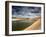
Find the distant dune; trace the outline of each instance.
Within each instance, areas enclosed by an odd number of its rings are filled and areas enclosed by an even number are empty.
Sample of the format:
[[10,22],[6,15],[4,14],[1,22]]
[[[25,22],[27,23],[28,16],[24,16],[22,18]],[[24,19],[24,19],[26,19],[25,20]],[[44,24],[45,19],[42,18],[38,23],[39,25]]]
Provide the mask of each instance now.
[[[32,20],[32,18],[16,18],[18,17],[14,18],[16,17],[12,18],[15,20]],[[36,20],[40,18],[39,15],[37,18],[37,16],[33,19],[37,19]]]
[[15,19],[11,19],[15,21],[16,20],[32,20],[32,18],[13,18]]

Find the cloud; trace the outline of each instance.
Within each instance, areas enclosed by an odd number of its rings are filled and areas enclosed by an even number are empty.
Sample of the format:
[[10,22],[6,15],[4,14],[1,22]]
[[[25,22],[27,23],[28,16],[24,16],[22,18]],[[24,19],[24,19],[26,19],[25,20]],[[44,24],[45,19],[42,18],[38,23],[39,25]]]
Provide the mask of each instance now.
[[32,7],[20,6],[12,6],[12,15],[16,17],[19,17],[28,18],[32,17],[31,18],[36,16],[40,16],[41,12],[41,8],[39,7]]

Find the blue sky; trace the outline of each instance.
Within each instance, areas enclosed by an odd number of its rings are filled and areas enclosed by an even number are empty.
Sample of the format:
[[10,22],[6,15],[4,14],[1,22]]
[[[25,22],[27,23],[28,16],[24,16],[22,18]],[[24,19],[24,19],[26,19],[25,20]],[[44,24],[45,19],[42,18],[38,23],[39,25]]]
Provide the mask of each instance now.
[[29,6],[31,7],[27,6],[12,6],[12,16],[15,17],[26,18],[32,18],[36,16],[40,16],[41,12],[41,7],[33,7]]

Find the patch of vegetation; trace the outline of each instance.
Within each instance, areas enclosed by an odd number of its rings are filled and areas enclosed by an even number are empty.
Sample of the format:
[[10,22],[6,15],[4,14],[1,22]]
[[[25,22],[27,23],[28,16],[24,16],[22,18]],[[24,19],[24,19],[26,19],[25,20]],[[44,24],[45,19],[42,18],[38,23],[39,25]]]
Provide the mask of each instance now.
[[[23,30],[29,26],[33,24],[31,23],[33,23],[37,20],[31,20],[33,21],[29,20],[31,21],[25,20],[19,20],[17,21],[12,21],[12,31],[16,31]],[[26,21],[26,22],[25,23],[25,21]]]

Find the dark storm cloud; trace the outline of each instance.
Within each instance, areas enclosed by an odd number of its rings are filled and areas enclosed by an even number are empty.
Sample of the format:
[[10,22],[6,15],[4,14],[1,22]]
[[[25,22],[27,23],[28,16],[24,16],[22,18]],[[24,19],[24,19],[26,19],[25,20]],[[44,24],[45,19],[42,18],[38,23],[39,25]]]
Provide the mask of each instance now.
[[41,12],[41,7],[34,7],[22,6],[12,6],[12,15],[18,17],[23,17],[28,18],[36,16],[40,16]]

